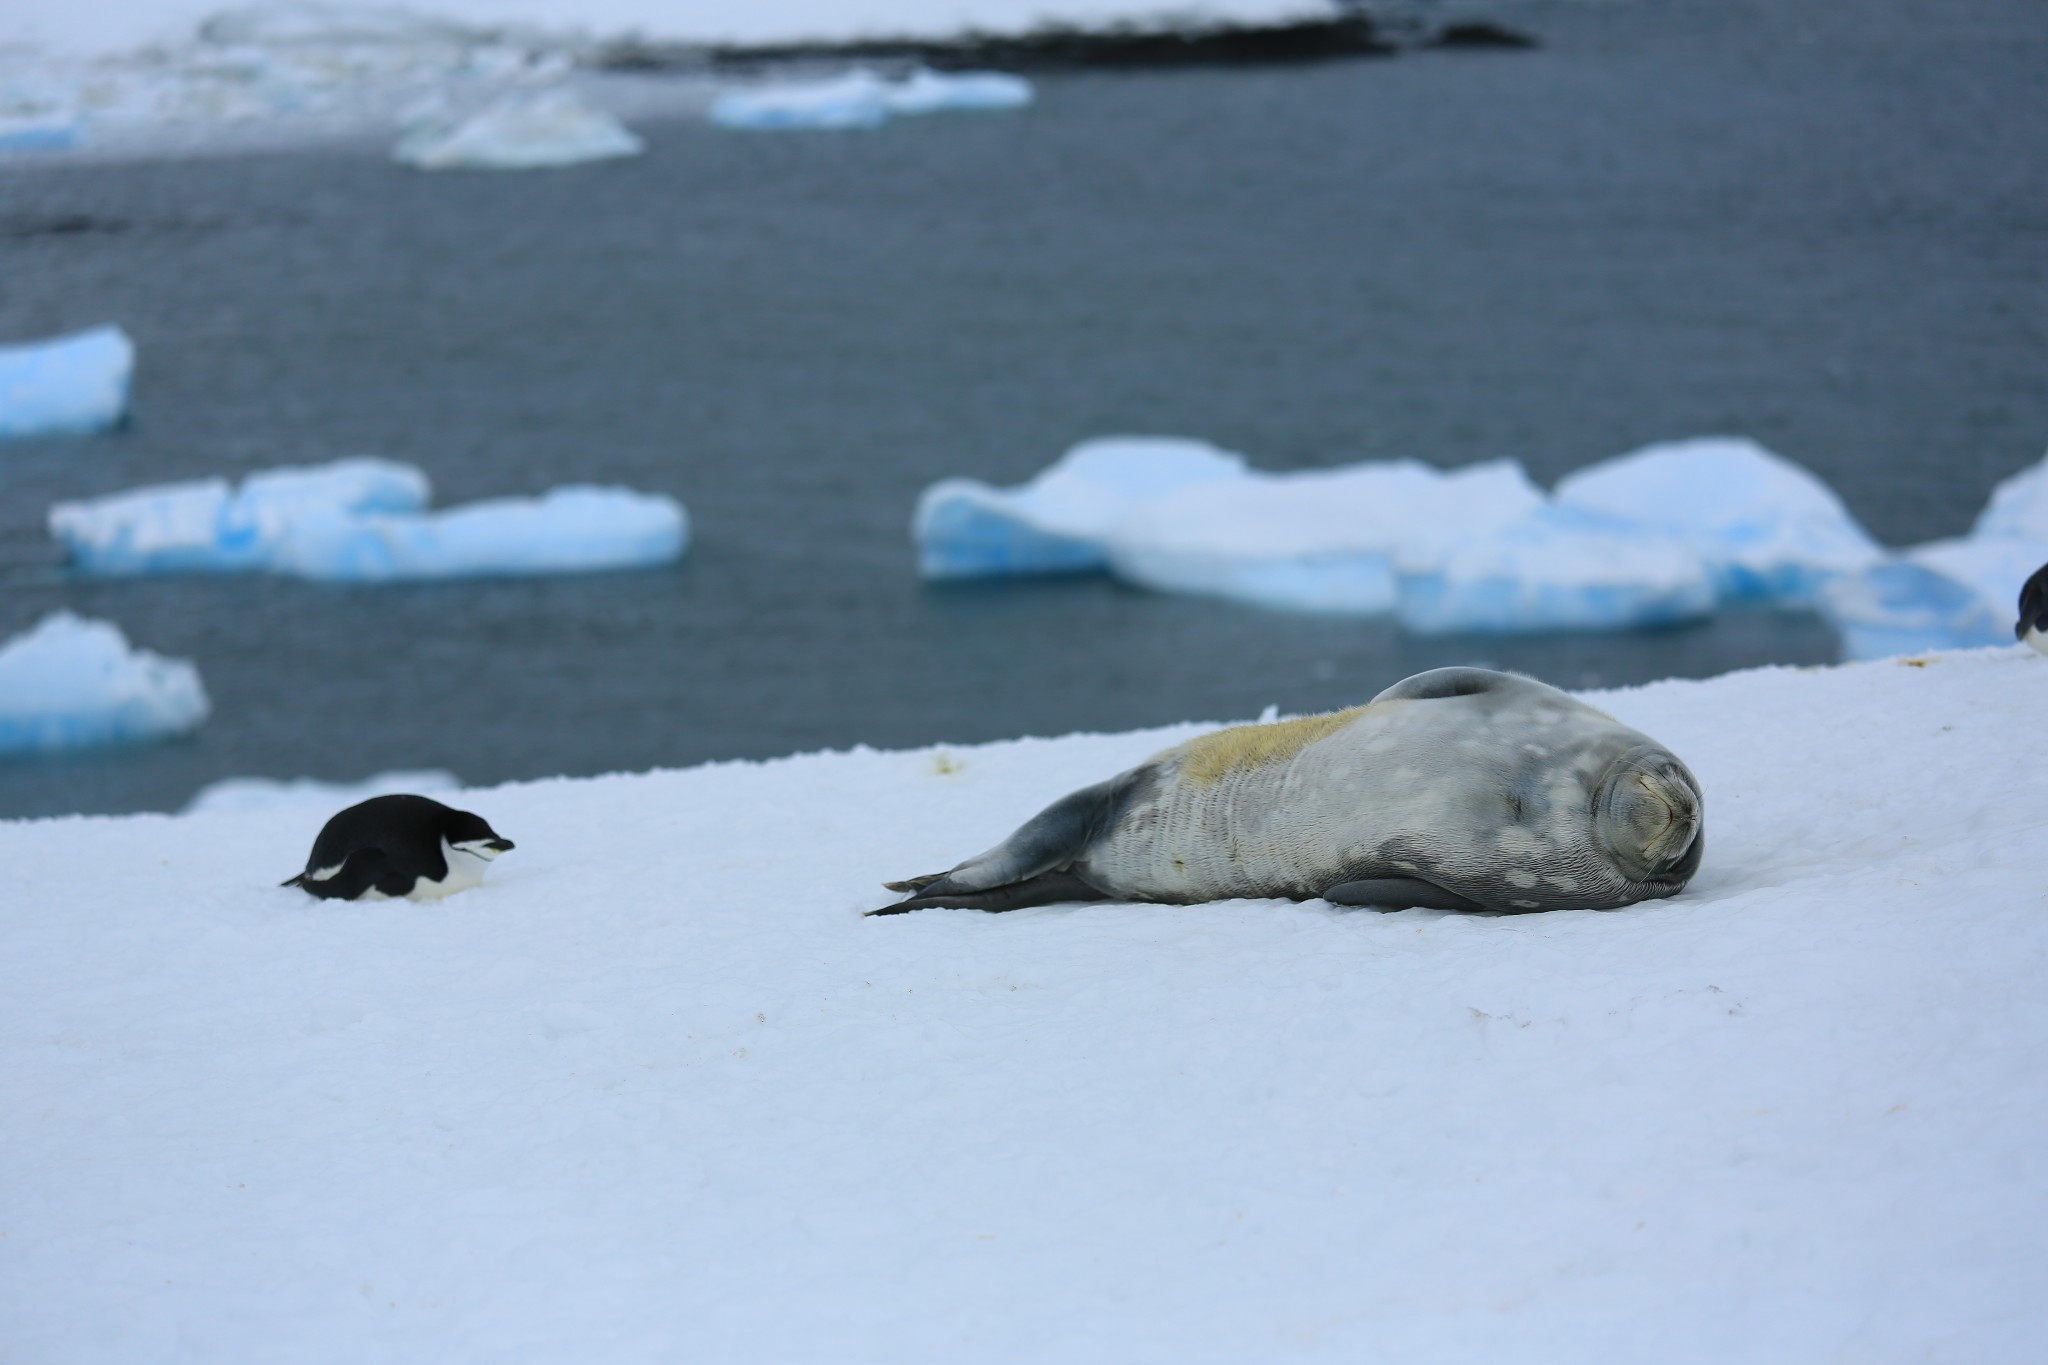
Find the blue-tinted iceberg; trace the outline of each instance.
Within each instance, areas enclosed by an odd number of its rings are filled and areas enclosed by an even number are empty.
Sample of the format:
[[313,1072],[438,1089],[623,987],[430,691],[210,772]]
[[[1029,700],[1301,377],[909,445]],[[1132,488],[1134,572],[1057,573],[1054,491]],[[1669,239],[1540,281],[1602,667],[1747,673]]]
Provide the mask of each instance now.
[[1976,520],[1971,533],[1973,539],[2014,538],[2039,542],[2048,541],[2048,457],[1997,484],[1985,508]]
[[1928,565],[1904,558],[1883,561],[1858,573],[1833,579],[1822,588],[1822,609],[1841,634],[1846,658],[1873,659],[1926,651],[2012,643],[2011,613],[1999,613],[1973,588]]
[[1434,568],[1401,574],[1399,618],[1404,628],[1423,633],[1630,629],[1685,621],[1711,614],[1717,602],[1715,578],[1706,561],[1683,540],[1657,529],[1573,507],[1548,504],[1499,530],[1458,543]]
[[1363,615],[1390,613],[1397,605],[1399,571],[1428,572],[1464,540],[1490,535],[1543,505],[1544,496],[1515,461],[1496,461],[1447,472],[1411,460],[1365,463],[1326,470],[1273,474],[1251,471],[1243,477],[1197,483],[1147,498],[1129,509],[1114,525],[1106,542],[1111,567],[1120,579],[1156,590],[1210,595],[1275,609]]
[[96,499],[55,504],[48,516],[49,528],[81,571],[100,576],[130,576],[188,572],[241,572],[271,569],[304,518],[319,513],[412,513],[425,509],[432,492],[425,474],[412,466],[372,457],[354,457],[317,466],[291,467],[250,474],[238,487],[218,478],[143,487]]
[[0,647],[0,753],[45,752],[161,738],[193,730],[206,718],[211,707],[194,665],[131,648],[119,628],[58,611]]
[[871,128],[896,115],[917,115],[949,110],[993,110],[1017,108],[1032,102],[1033,86],[1022,78],[995,72],[938,73],[920,67],[904,80],[892,82],[867,69],[858,68],[829,79],[759,85],[725,91],[712,104],[711,119],[720,126],[737,129],[770,130]]
[[336,783],[301,777],[287,781],[254,777],[227,778],[205,785],[185,807],[184,813],[213,813],[284,809],[305,809],[332,813],[376,796],[392,794],[427,794],[457,789],[461,784],[453,774],[444,770],[387,771],[355,783]]
[[118,326],[107,325],[42,342],[0,347],[0,439],[90,433],[114,427],[126,413],[135,355],[133,343]]
[[932,578],[1022,575],[1098,571],[1107,567],[1106,539],[1125,513],[1143,500],[1201,483],[1244,479],[1244,457],[1200,441],[1159,437],[1119,437],[1084,441],[1024,485],[1001,489],[977,480],[954,478],[930,485],[920,497],[912,527],[922,575]]
[[1556,503],[1635,522],[1683,542],[1709,563],[1722,600],[1801,604],[1813,602],[1821,585],[1837,575],[1856,572],[1877,562],[1883,553],[1827,485],[1798,465],[1745,438],[1712,437],[1656,444],[1576,471],[1557,484]]
[[1875,658],[1920,651],[2011,643],[2021,585],[2048,561],[2048,459],[1998,483],[1970,535],[1922,544],[1828,588],[1821,607],[1842,634],[1848,658]]
[[319,580],[366,582],[575,573],[663,564],[681,557],[687,542],[687,516],[674,498],[620,488],[577,485],[554,489],[537,498],[495,498],[425,515],[357,515],[326,508],[298,519],[271,565],[278,571]]
[[80,571],[105,577],[188,572],[274,572],[321,580],[363,582],[579,572],[667,563],[684,553],[688,516],[674,498],[617,488],[566,485],[536,498],[501,498],[428,513],[430,487],[424,474],[409,465],[366,457],[252,474],[237,487],[220,478],[156,486],[52,508],[48,523]]
[[507,170],[549,168],[635,155],[644,150],[644,142],[609,113],[592,108],[567,89],[557,89],[508,97],[466,118],[432,118],[407,131],[392,152],[395,161],[424,170],[475,169]]

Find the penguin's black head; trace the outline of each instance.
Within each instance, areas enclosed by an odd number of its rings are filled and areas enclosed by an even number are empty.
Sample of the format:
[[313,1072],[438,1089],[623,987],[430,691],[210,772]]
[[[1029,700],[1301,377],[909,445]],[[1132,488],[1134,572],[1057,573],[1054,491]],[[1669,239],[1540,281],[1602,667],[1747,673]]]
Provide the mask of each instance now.
[[442,822],[441,835],[451,847],[488,859],[515,848],[514,843],[498,835],[483,818],[472,813],[443,807],[446,812]]
[[2025,640],[2030,631],[2039,631],[2048,636],[2048,565],[2044,565],[2029,578],[2021,590],[2018,603],[2019,616],[2015,628],[2015,639]]

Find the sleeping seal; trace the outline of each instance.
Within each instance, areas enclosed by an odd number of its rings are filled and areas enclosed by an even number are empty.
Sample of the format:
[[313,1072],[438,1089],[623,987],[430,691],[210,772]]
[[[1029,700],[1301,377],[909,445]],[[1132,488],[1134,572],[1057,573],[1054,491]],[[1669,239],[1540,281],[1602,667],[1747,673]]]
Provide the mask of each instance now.
[[1237,727],[1198,738],[1052,804],[993,849],[944,872],[886,885],[909,896],[870,915],[948,906],[998,911],[1055,902],[1108,899],[1182,904],[1241,897],[1323,898],[1342,904],[1505,912],[1616,907],[1680,892],[1701,863],[1703,808],[1697,780],[1661,745],[1556,689],[1524,677],[1474,668],[1444,668],[1409,677],[1360,708],[1272,724]]

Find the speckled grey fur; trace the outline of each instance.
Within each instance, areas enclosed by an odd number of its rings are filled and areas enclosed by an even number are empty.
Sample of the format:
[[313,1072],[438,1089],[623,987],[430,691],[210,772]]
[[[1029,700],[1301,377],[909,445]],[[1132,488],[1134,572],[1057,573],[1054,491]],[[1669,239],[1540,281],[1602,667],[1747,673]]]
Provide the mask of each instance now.
[[1217,756],[1277,738],[1249,727],[1190,742],[1051,806],[995,848],[946,872],[891,884],[911,895],[875,914],[944,906],[991,909],[1087,898],[1186,903],[1242,897],[1316,898],[1386,905],[1440,905],[1506,912],[1581,907],[1614,908],[1679,892],[1698,868],[1703,846],[1703,806],[1693,774],[1663,746],[1556,689],[1527,678],[1477,669],[1440,669],[1404,680],[1296,749],[1281,743],[1276,757],[1219,766]]

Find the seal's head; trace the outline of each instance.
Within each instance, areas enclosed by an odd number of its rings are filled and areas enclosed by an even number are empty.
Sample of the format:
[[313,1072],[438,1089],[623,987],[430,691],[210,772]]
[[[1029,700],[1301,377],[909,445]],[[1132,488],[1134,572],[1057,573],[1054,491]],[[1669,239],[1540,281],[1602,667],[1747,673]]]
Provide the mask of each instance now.
[[1611,762],[1602,774],[1593,796],[1594,836],[1627,880],[1641,885],[1645,897],[1671,896],[1682,890],[1700,865],[1703,849],[1703,800],[1696,778],[1673,754],[1652,742],[1631,747]]

